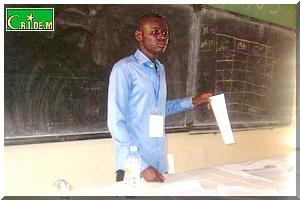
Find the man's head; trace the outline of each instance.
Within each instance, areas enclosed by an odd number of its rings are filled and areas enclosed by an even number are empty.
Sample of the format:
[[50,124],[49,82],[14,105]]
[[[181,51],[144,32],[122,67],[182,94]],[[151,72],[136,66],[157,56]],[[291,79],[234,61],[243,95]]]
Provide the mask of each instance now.
[[149,58],[153,61],[156,59],[157,55],[164,52],[167,47],[168,42],[169,38],[168,26],[164,17],[161,16],[156,14],[154,14],[150,15],[144,16],[140,18],[137,24],[137,30],[135,31],[135,35],[136,39],[139,43],[140,50]]

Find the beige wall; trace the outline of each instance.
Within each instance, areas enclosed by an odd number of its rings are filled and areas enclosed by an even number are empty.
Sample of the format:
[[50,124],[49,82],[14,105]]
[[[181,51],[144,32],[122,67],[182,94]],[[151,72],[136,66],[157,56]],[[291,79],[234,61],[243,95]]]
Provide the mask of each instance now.
[[[114,166],[113,145],[111,139],[100,139],[98,140],[87,140],[70,142],[50,143],[29,145],[9,146],[4,147],[4,182],[5,195],[50,195],[58,191],[53,184],[57,179],[64,178],[70,183],[73,189],[102,186],[113,183],[114,179]],[[283,154],[294,149],[295,145],[295,126],[279,128],[252,131],[234,132],[238,143],[230,145],[225,145],[220,134],[205,134],[189,135],[184,133],[168,134],[168,153],[174,154],[176,172],[180,172],[200,168],[227,163],[239,162],[245,160],[261,158],[269,156]]]

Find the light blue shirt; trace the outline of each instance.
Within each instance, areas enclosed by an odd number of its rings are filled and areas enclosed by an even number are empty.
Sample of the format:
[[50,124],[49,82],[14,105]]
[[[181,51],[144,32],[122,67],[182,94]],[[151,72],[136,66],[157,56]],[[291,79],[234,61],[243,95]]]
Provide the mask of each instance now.
[[166,143],[165,132],[163,137],[157,138],[149,137],[149,118],[150,114],[158,113],[164,116],[166,116],[185,111],[193,108],[192,101],[190,97],[166,102],[167,91],[164,66],[156,59],[157,72],[155,71],[154,64],[140,50],[136,50],[135,54],[120,60],[114,65],[109,78],[108,101],[108,117],[107,121],[109,130],[112,136],[115,145],[116,165],[116,170],[124,169],[125,161],[129,153],[129,146],[134,145],[138,147],[138,152],[142,159],[141,172],[150,165],[157,169],[163,174],[168,171],[166,153]]

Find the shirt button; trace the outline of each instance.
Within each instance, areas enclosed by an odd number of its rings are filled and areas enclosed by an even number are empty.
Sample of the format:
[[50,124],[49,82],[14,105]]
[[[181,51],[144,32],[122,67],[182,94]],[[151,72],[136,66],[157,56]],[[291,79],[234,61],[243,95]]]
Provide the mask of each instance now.
[[161,150],[161,148],[158,148],[158,150]]

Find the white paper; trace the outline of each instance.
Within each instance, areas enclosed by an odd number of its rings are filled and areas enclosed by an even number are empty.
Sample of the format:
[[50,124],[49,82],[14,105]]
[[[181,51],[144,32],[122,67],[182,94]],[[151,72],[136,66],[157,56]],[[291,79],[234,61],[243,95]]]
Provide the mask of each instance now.
[[164,191],[164,195],[177,196],[206,196],[210,195],[209,193],[205,191],[205,190],[200,184],[197,180],[191,180],[187,181],[182,181],[174,183],[165,184],[161,186],[161,190]]
[[213,167],[216,169],[217,169],[233,174],[243,177],[243,178],[255,180],[255,179],[259,180],[268,181],[266,182],[271,182],[271,180],[260,177],[253,175],[250,174],[243,171],[245,168],[243,165],[239,164],[229,164],[231,165],[226,165],[218,167]]
[[271,182],[276,179],[281,179],[286,178],[293,169],[294,168],[292,164],[287,161],[286,161],[279,159],[266,159],[262,160],[253,160],[241,163],[242,164],[231,164],[215,167],[213,168],[217,169],[241,176],[248,179],[259,179],[265,181]]
[[230,144],[235,143],[235,141],[230,124],[230,123],[227,110],[224,94],[220,94],[215,96],[210,97],[211,101],[211,105],[218,125],[225,144]]
[[175,167],[174,158],[174,154],[167,154],[168,168],[168,174],[174,174],[175,172]]
[[254,176],[261,177],[265,179],[273,180],[286,179],[289,175],[290,173],[293,169],[294,168],[287,164],[286,165],[270,166],[271,165],[264,167],[266,168],[258,169],[249,170],[245,171],[244,169],[244,172]]
[[151,114],[149,117],[149,136],[152,137],[163,137],[164,129],[164,117],[161,115],[157,115]]
[[227,186],[218,184],[218,194],[221,196],[278,196],[279,194],[276,190],[272,188],[268,188],[264,187],[263,189],[259,189],[247,187],[237,186]]

